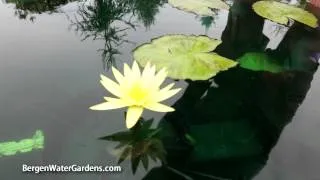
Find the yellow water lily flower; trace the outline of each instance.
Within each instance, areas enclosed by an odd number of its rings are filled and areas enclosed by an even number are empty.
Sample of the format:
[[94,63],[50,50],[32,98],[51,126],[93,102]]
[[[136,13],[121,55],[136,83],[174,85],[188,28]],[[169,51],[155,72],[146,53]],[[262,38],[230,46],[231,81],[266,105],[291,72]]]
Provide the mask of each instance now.
[[117,82],[115,82],[101,74],[101,84],[111,93],[118,98],[110,97],[105,97],[106,102],[90,107],[91,110],[108,110],[121,108],[128,107],[126,118],[126,128],[132,128],[136,124],[143,112],[144,108],[154,111],[161,112],[169,112],[174,111],[174,108],[158,103],[173,96],[178,93],[181,89],[179,88],[175,89],[170,89],[174,86],[174,82],[161,89],[160,90],[160,86],[164,81],[167,75],[166,69],[162,69],[156,73],[156,68],[148,63],[147,64],[142,72],[140,70],[138,64],[134,61],[131,69],[127,64],[124,64],[124,72],[122,75],[116,68],[112,67],[112,71],[114,75]]

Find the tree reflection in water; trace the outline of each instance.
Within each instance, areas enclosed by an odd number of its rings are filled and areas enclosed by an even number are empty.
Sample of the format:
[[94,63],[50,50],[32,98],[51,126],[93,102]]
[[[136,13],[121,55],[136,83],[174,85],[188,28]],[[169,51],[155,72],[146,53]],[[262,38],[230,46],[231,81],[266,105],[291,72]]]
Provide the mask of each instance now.
[[76,0],[7,0],[6,3],[11,3],[15,4],[15,15],[19,17],[21,19],[28,19],[32,21],[34,21],[35,17],[35,14],[41,14],[46,12],[49,13],[54,13],[58,12],[57,8],[68,3],[75,1]]
[[162,0],[154,0],[150,1],[140,0],[95,0],[93,4],[89,5],[83,5],[79,8],[78,12],[78,16],[72,22],[71,26],[75,27],[76,31],[81,33],[84,38],[83,39],[91,38],[94,40],[103,40],[105,43],[104,47],[105,48],[98,50],[102,52],[103,62],[105,70],[108,70],[115,61],[115,55],[122,53],[118,51],[118,47],[125,43],[131,42],[126,39],[127,34],[126,31],[130,29],[135,30],[136,26],[137,26],[134,20],[137,19],[143,23],[147,29],[149,27],[155,22],[155,16],[159,11],[159,7],[163,4]]

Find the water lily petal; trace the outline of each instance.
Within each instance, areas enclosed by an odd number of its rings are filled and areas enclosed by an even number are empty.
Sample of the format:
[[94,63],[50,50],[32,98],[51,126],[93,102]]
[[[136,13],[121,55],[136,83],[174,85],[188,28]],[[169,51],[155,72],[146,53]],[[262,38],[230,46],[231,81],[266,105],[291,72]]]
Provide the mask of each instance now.
[[167,76],[167,72],[165,68],[161,69],[155,76],[154,82],[155,82],[157,86],[160,86],[164,81]]
[[144,107],[150,110],[158,112],[171,112],[175,110],[171,107],[158,103],[149,103],[145,105],[144,106]]
[[128,64],[125,63],[124,66],[124,76],[126,77],[130,77],[132,72],[130,71],[132,71]]
[[112,71],[114,75],[115,78],[119,84],[122,84],[124,80],[124,77],[116,68],[112,67]]
[[154,65],[152,65],[150,69],[150,74],[152,77],[155,76],[156,70],[156,66]]
[[143,81],[146,86],[151,88],[151,89],[155,88],[158,89],[157,84],[155,82],[155,76],[156,70],[155,66],[151,66],[150,62],[149,64],[148,62],[147,65],[146,65],[142,75],[142,79]]
[[129,106],[126,116],[126,125],[128,129],[132,128],[138,121],[143,112],[143,107],[135,106],[131,106],[130,108]]
[[115,98],[109,97],[104,97],[104,99],[108,102],[112,103],[120,107],[124,107],[132,105],[130,104],[126,101],[122,99]]
[[182,88],[178,88],[176,89],[168,90],[166,91],[162,89],[163,90],[160,90],[156,98],[158,102],[162,101],[171,97],[178,93],[181,89]]
[[119,97],[123,94],[121,94],[121,89],[119,85],[113,81],[109,79],[103,79],[105,80],[101,80],[100,82],[105,88],[106,89],[111,93],[116,96]]
[[149,62],[147,62],[146,66],[145,66],[143,71],[142,74],[142,78],[146,79],[147,78],[152,77],[152,75],[150,75],[151,71],[151,66]]
[[136,61],[134,61],[132,67],[132,74],[134,78],[140,78],[141,76],[141,74],[139,66]]
[[98,104],[90,107],[89,109],[94,110],[107,110],[116,109],[124,107],[124,106],[110,102],[103,102],[105,103]]

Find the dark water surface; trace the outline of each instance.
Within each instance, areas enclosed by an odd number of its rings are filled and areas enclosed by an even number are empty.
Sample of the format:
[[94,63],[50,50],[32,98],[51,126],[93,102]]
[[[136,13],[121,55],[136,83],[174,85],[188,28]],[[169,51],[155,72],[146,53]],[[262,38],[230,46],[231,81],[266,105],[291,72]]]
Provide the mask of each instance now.
[[[319,109],[320,93],[320,79],[316,64],[310,59],[320,52],[320,32],[296,23],[289,29],[264,20],[252,11],[250,2],[235,2],[230,12],[221,11],[212,19],[202,19],[192,14],[173,8],[161,0],[143,0],[121,1],[96,0],[90,2],[46,1],[37,1],[24,4],[19,2],[0,2],[0,143],[31,137],[37,129],[43,130],[45,138],[45,149],[12,156],[0,157],[0,180],[47,180],[51,179],[72,180],[87,180],[144,179],[148,180],[167,179],[187,179],[204,180],[208,179],[261,180],[320,180],[320,113]],[[154,128],[164,115],[160,126],[166,131],[171,128],[174,132],[160,137],[167,152],[167,166],[151,161],[147,172],[140,164],[135,175],[132,174],[131,161],[127,160],[122,163],[124,171],[120,173],[102,174],[50,174],[34,175],[21,172],[21,165],[25,163],[32,165],[41,164],[93,164],[116,165],[118,158],[114,149],[115,143],[98,140],[99,137],[126,130],[122,110],[97,112],[87,109],[93,105],[99,103],[106,92],[99,84],[99,75],[103,73],[112,76],[108,68],[112,63],[122,68],[123,62],[132,62],[132,49],[156,37],[168,34],[206,35],[224,41],[216,50],[220,55],[233,59],[237,59],[250,52],[265,54],[286,64],[291,70],[279,73],[259,72],[237,67],[221,73],[213,79],[219,87],[211,86],[210,82],[177,82],[178,86],[184,87],[184,94],[166,103],[175,106],[176,112],[167,114],[146,112],[144,118],[155,118]],[[83,7],[90,4],[93,6],[94,16],[85,16],[89,10]],[[195,145],[189,142],[186,134],[197,140]]]

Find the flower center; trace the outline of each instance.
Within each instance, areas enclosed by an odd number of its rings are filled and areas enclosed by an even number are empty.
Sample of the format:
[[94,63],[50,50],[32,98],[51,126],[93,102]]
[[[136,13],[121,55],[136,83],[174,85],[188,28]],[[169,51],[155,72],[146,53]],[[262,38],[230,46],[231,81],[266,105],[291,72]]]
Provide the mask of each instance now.
[[141,106],[146,102],[149,92],[148,93],[148,88],[143,86],[141,83],[137,82],[138,83],[134,83],[131,88],[129,92],[129,97],[134,101],[136,105]]

